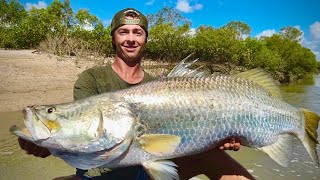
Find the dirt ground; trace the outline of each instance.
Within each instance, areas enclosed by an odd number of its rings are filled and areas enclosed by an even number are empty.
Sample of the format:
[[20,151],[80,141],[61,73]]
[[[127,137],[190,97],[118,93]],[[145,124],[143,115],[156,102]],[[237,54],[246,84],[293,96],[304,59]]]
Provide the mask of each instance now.
[[68,102],[73,100],[72,91],[73,85],[80,73],[93,65],[92,61],[77,63],[75,63],[75,58],[64,58],[63,60],[52,55],[46,54],[40,54],[32,50],[0,50],[0,112],[15,111],[22,110],[25,106],[32,105],[48,104],[57,103]]

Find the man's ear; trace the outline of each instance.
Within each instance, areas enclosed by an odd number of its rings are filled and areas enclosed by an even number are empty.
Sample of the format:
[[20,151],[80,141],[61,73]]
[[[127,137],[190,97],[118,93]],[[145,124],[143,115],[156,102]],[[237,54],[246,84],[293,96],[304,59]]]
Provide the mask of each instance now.
[[113,50],[116,50],[115,39],[113,34],[112,36],[112,44]]

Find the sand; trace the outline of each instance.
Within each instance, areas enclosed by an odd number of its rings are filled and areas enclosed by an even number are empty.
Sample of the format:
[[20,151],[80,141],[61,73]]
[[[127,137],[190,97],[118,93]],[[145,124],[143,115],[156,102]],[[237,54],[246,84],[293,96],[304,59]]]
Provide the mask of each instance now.
[[73,85],[80,73],[86,69],[94,65],[93,61],[83,61],[80,63],[76,63],[76,58],[72,57],[60,58],[53,55],[43,53],[39,53],[34,50],[0,50],[0,112],[18,111],[29,105],[35,105],[68,102],[72,101],[73,99],[72,91]]

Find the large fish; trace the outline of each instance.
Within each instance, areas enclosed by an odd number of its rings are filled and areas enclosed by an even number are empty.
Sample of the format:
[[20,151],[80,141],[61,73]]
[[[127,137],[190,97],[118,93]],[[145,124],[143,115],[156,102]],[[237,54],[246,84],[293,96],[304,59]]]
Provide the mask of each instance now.
[[49,149],[53,155],[60,157],[73,167],[83,169],[88,169],[98,167],[114,168],[142,164],[153,179],[179,179],[175,164],[167,159],[195,154],[216,147],[220,141],[230,137],[241,137],[245,146],[261,149],[282,166],[287,166],[291,156],[293,144],[292,140],[294,136],[299,138],[315,163],[319,165],[318,155],[316,150],[317,140],[318,115],[305,109],[296,108],[280,100],[279,91],[271,78],[260,70],[253,70],[235,75],[219,75],[205,76],[194,71],[187,71],[186,63],[182,62],[170,76],[176,76],[175,73],[181,74],[185,73],[184,77],[172,77],[164,78],[120,91],[106,93],[69,103],[43,106],[31,106],[24,109],[24,121],[28,131],[21,130],[16,126],[12,126],[10,131],[17,136]]

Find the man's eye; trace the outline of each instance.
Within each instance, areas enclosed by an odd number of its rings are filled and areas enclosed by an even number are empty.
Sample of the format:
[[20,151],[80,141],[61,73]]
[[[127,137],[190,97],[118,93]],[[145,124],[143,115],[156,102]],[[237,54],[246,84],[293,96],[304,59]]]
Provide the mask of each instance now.
[[123,35],[127,34],[127,31],[119,31],[118,33],[121,35]]

